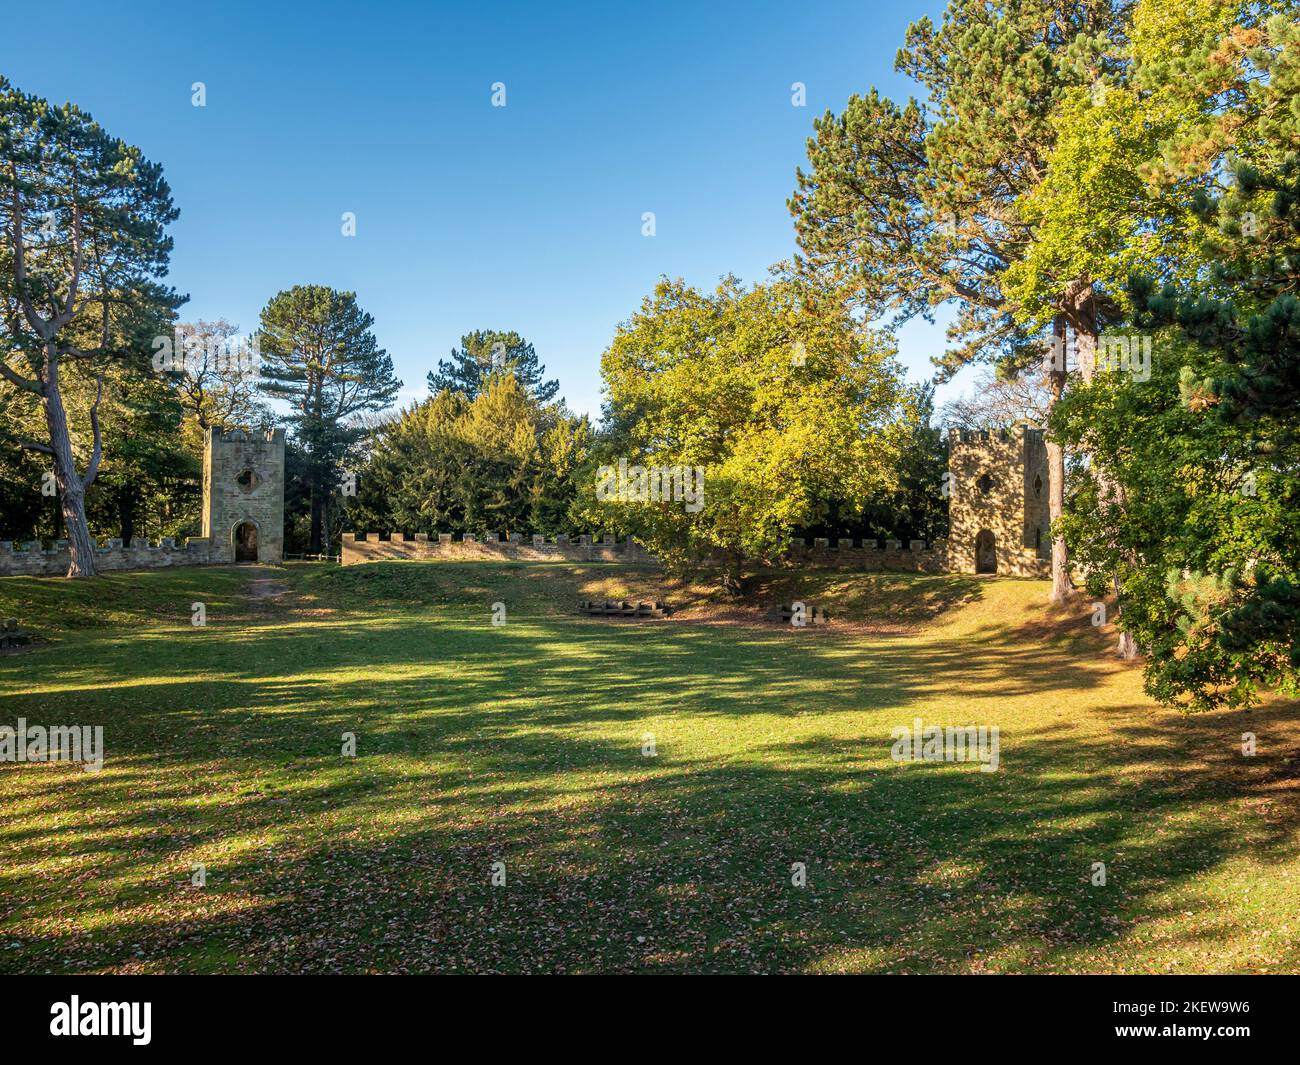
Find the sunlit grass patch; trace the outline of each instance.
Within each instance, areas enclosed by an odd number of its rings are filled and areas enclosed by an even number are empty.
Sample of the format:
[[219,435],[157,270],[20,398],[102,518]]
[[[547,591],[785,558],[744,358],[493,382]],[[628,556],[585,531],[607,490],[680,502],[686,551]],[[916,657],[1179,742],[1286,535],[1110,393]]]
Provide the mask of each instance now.
[[[78,581],[0,580],[0,609],[49,637],[40,651],[0,660],[0,720],[103,724],[107,761],[98,775],[70,766],[0,763],[0,970],[23,972],[108,971],[1296,971],[1300,966],[1294,900],[1300,885],[1295,706],[1189,718],[1157,708],[1141,693],[1140,672],[1111,658],[1086,613],[1046,612],[1043,583],[918,575],[774,574],[759,578],[739,604],[650,570],[607,566],[382,563],[355,568],[292,566],[274,572],[290,593],[272,604],[247,599],[248,568],[171,570]],[[1000,727],[1001,766],[893,761],[890,730],[915,722]],[[678,599],[684,609],[666,621],[613,623],[576,614],[579,598]],[[757,620],[764,601],[798,595],[830,606],[834,623],[816,634]],[[1257,757],[1242,757],[1239,737],[1248,729],[1261,737]],[[208,625],[189,624],[193,601],[208,603]],[[490,623],[495,601],[508,604],[505,626]],[[1106,886],[1093,886],[1092,863],[1106,863]],[[194,865],[206,866],[206,886],[190,884]],[[505,886],[491,885],[495,862],[504,862]],[[355,736],[356,758],[342,754],[345,732]],[[107,614],[94,614],[101,581]]]

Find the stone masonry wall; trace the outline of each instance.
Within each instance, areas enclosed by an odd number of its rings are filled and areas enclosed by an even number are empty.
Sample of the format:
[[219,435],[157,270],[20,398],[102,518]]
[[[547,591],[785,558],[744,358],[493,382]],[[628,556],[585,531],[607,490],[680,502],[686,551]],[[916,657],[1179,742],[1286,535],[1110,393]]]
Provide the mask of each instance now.
[[[234,533],[243,522],[251,522],[257,526],[257,562],[278,563],[283,560],[285,431],[278,428],[264,434],[215,428],[209,430],[205,446],[202,534],[212,541],[213,561],[233,562],[235,558]],[[244,485],[239,482],[246,470],[250,476]]]
[[[1050,543],[1045,543],[1046,555],[1035,545],[1034,528],[1046,529],[1046,456],[1041,431],[1021,425],[1007,430],[979,431],[950,430],[949,446],[949,566],[955,572],[976,573],[976,540],[983,530],[993,534],[995,544],[997,574],[1042,577],[1050,574]],[[1034,476],[1042,477],[1041,499],[1030,504]]]
[[1050,563],[1050,544],[1049,473],[1046,448],[1043,432],[1028,428],[1025,433],[1023,498],[1024,502],[1024,526],[1023,543],[1025,547],[1035,549],[1038,558]]
[[437,558],[453,560],[505,559],[525,561],[591,561],[653,563],[654,559],[646,550],[630,538],[621,542],[608,538],[597,540],[586,534],[573,541],[565,535],[552,538],[533,536],[526,539],[517,533],[505,539],[499,533],[480,538],[467,534],[460,540],[454,540],[451,534],[417,534],[413,537],[391,533],[387,539],[381,539],[381,533],[372,532],[363,534],[343,534],[341,561],[343,565],[386,559],[404,559],[423,560]]
[[[110,539],[105,544],[96,546],[95,562],[98,570],[133,570],[205,564],[223,559],[213,558],[210,542],[202,538],[187,538],[183,546],[177,546],[172,538],[164,538],[155,545],[136,537],[130,547],[123,547],[121,539]],[[58,540],[51,548],[43,549],[41,541],[32,541],[15,548],[12,541],[0,541],[0,575],[64,576],[70,566],[70,554],[67,540]]]
[[[343,535],[341,564],[346,565],[386,559],[428,560],[433,559],[458,560],[507,559],[526,561],[597,561],[654,564],[654,557],[634,540],[596,539],[586,534],[573,540],[565,536],[548,539],[537,534],[526,538],[518,534],[506,538],[494,533],[483,539],[468,535],[459,541],[450,534],[417,534],[413,537],[393,533],[386,539],[373,533]],[[794,541],[786,559],[792,564],[871,570],[942,572],[947,568],[947,543],[942,540],[928,547],[918,539],[906,545],[891,540],[882,547],[873,541],[856,541],[845,538],[834,542],[824,539]]]

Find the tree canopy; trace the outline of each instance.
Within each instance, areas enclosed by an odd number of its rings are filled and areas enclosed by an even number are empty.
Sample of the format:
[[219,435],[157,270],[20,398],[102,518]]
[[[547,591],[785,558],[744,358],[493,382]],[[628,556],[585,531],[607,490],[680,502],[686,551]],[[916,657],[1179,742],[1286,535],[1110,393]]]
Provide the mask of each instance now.
[[339,484],[341,459],[349,447],[365,430],[349,421],[354,416],[383,409],[393,402],[402,384],[395,376],[391,356],[380,348],[372,330],[373,318],[358,305],[355,294],[317,285],[300,285],[276,294],[262,311],[259,335],[263,392],[289,402],[289,423],[305,455],[311,507],[310,551],[317,552],[332,539],[327,526],[332,498]]
[[477,330],[462,336],[459,347],[452,349],[450,360],[440,360],[436,371],[429,371],[428,382],[430,392],[435,394],[445,389],[462,394],[472,401],[479,395],[492,375],[508,371],[537,403],[544,404],[552,401],[559,392],[558,380],[544,380],[545,366],[540,364],[534,346],[514,331]]
[[866,501],[898,488],[898,460],[914,419],[913,400],[888,339],[857,324],[841,303],[817,300],[815,291],[791,278],[779,277],[750,289],[727,277],[713,293],[703,293],[679,281],[663,280],[621,328],[601,360],[611,428],[597,456],[601,465],[703,471],[703,497],[698,507],[683,499],[598,498],[594,485],[587,488],[587,512],[602,528],[632,532],[658,556],[681,567],[717,556],[731,585],[747,563],[775,558],[788,544],[793,530],[820,520],[833,500],[860,513]]
[[[45,423],[39,438],[23,439],[23,446],[50,456],[70,545],[70,577],[95,573],[94,550],[85,511],[86,490],[94,483],[104,456],[100,414],[106,372],[114,363],[147,374],[151,339],[164,331],[181,299],[162,283],[172,246],[165,229],[178,216],[160,166],[145,159],[139,150],[106,133],[86,112],[71,103],[60,106],[18,90],[0,77],[0,318],[4,325],[0,380],[37,400]],[[87,412],[89,447],[80,448],[65,403],[64,390],[86,375],[94,381],[94,399]]]

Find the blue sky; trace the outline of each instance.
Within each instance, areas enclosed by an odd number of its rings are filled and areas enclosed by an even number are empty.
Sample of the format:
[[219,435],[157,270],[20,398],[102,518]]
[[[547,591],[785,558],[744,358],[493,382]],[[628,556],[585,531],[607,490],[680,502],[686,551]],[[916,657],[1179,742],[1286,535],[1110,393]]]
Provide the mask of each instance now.
[[[296,283],[319,283],[356,291],[405,383],[403,400],[426,394],[425,375],[464,333],[476,328],[515,329],[531,340],[573,409],[599,414],[599,358],[615,330],[663,274],[708,287],[728,271],[754,282],[795,249],[787,203],[814,117],[874,85],[901,97],[911,88],[892,68],[907,22],[942,12],[942,3],[809,2],[683,3],[243,3],[44,3],[10,9],[0,47],[0,71],[26,91],[83,105],[109,130],[163,165],[179,209],[170,281],[191,298],[181,317],[231,320],[250,330],[269,296]],[[899,335],[902,358],[916,380],[931,375],[929,357],[943,346],[942,329],[915,322]],[[791,106],[791,83],[807,85],[807,107]],[[357,236],[340,235],[342,213],[355,213]],[[490,105],[494,82],[506,84],[506,107]],[[193,82],[206,84],[206,107],[191,105]],[[656,236],[641,236],[643,212],[656,214]]]

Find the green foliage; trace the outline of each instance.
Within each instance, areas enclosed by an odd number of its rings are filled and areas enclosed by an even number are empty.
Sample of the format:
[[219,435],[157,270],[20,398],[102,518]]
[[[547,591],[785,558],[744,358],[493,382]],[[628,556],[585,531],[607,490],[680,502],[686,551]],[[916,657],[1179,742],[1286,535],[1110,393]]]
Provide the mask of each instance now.
[[1107,69],[1124,26],[1124,5],[1107,0],[1003,2],[953,0],[938,28],[927,18],[911,25],[895,66],[925,88],[928,100],[898,105],[876,92],[851,97],[842,116],[826,112],[808,143],[809,172],[797,172],[797,189],[790,201],[804,269],[821,283],[850,297],[874,317],[892,311],[899,319],[931,314],[938,305],[954,302],[959,314],[949,333],[956,346],[934,361],[949,375],[966,363],[1005,357],[1021,363],[1036,349],[1036,337],[1017,321],[1004,274],[1024,256],[1033,238],[1033,221],[1022,214],[1022,201],[1042,179],[1059,132],[1056,123],[1059,101]]
[[165,379],[157,375],[117,373],[101,410],[106,455],[87,503],[91,529],[100,537],[118,537],[129,543],[135,536],[182,536],[199,534],[201,469],[198,454],[186,446],[181,433],[182,411],[176,393]]
[[[1298,664],[1294,650],[1300,626],[1281,615],[1300,574],[1300,489],[1293,462],[1270,463],[1260,453],[1254,433],[1186,406],[1179,387],[1184,375],[1205,376],[1216,360],[1215,353],[1181,339],[1173,328],[1156,335],[1152,377],[1146,383],[1119,371],[1100,373],[1091,384],[1080,384],[1058,403],[1051,425],[1067,444],[1084,447],[1094,459],[1071,470],[1071,508],[1062,523],[1075,560],[1093,595],[1104,595],[1117,575],[1123,590],[1121,622],[1145,652],[1148,691],[1161,700],[1195,709],[1250,704],[1261,686],[1294,687]],[[1099,467],[1120,488],[1116,496],[1098,490]]]
[[425,532],[508,532],[553,534],[572,531],[568,510],[575,494],[574,478],[585,457],[592,433],[586,419],[574,418],[556,404],[540,404],[510,370],[490,373],[472,401],[464,393],[445,390],[402,412],[398,418],[377,427],[371,447],[371,462],[363,473],[358,513],[383,524],[381,528]]
[[366,432],[352,421],[353,417],[384,409],[396,396],[402,384],[394,375],[391,356],[378,346],[372,330],[373,318],[359,307],[354,293],[337,291],[324,286],[307,285],[280,292],[270,300],[261,315],[262,388],[265,393],[290,403],[289,421],[305,461],[311,519],[308,549],[314,553],[331,544],[337,531],[328,525],[336,504],[343,458]]
[[[1022,259],[1007,270],[1006,292],[1015,301],[1017,320],[1032,328],[1048,328],[1061,307],[1061,289],[1072,279],[1086,279],[1102,312],[1115,324],[1131,314],[1126,282],[1135,273],[1158,283],[1205,281],[1223,252],[1213,239],[1215,193],[1250,199],[1262,213],[1268,210],[1258,189],[1250,188],[1250,161],[1285,121],[1286,109],[1274,105],[1295,73],[1283,44],[1299,9],[1293,0],[1139,0],[1133,7],[1130,32],[1107,69],[1091,83],[1064,92],[1052,120],[1057,136],[1042,181],[1022,197],[1017,210],[1033,226],[1033,240]],[[1226,190],[1222,183],[1234,155],[1238,181]]]
[[584,487],[583,510],[595,527],[634,533],[656,556],[681,567],[721,554],[725,579],[734,580],[744,563],[773,558],[788,545],[791,531],[824,521],[833,502],[844,512],[860,513],[865,501],[895,492],[899,486],[897,464],[915,420],[915,396],[907,391],[892,347],[880,336],[859,326],[838,302],[818,301],[814,292],[796,281],[779,277],[748,290],[729,277],[710,295],[679,282],[664,280],[620,329],[601,360],[609,411],[609,431],[600,444],[598,462],[611,466],[624,458],[630,466],[703,469],[703,508],[692,511],[683,501],[597,499],[595,484]]
[[545,404],[554,400],[559,388],[558,380],[544,381],[545,365],[540,365],[533,345],[514,331],[477,330],[462,337],[459,347],[452,350],[450,360],[439,360],[438,370],[428,373],[429,390],[434,394],[446,390],[461,394],[473,401],[486,386],[490,376],[509,371],[536,403]]
[[57,502],[41,494],[42,474],[51,469],[48,458],[23,446],[23,441],[39,434],[41,419],[36,403],[25,393],[11,389],[0,391],[0,538],[20,542],[38,538],[48,531],[46,527],[58,510]]
[[[1208,50],[1186,68],[1188,85],[1235,101],[1235,122],[1191,121],[1161,149],[1163,160],[1200,160],[1205,188],[1228,182],[1218,196],[1205,191],[1194,206],[1208,234],[1200,249],[1208,266],[1181,283],[1145,275],[1131,279],[1132,328],[1155,333],[1153,373],[1149,383],[1110,373],[1064,402],[1051,423],[1066,441],[1085,446],[1093,462],[1079,471],[1066,536],[1095,581],[1119,578],[1125,625],[1147,652],[1147,688],[1161,699],[1197,709],[1251,704],[1267,686],[1296,691],[1300,673],[1300,306],[1294,294],[1300,284],[1300,29],[1293,19],[1275,17],[1231,30]],[[1096,479],[1103,472],[1121,487],[1118,500],[1096,491]],[[1229,134],[1234,156],[1221,158]]]
[[0,77],[0,227],[0,315],[4,323],[5,364],[36,376],[48,357],[48,340],[36,327],[33,316],[52,326],[65,358],[104,361],[115,359],[144,360],[152,338],[181,299],[155,280],[165,275],[173,243],[165,228],[179,216],[160,166],[145,159],[139,149],[107,134],[90,115],[72,103],[59,106],[16,89]]
[[[893,539],[905,543],[916,538],[930,542],[947,537],[949,529],[948,504],[943,491],[943,478],[949,464],[946,432],[934,422],[933,384],[918,388],[908,434],[901,446],[898,462],[898,489],[882,500],[867,500],[856,523],[851,516],[841,524],[832,521],[813,535],[865,537],[871,539]],[[833,509],[837,512],[842,508],[837,500]]]

